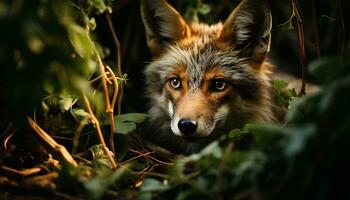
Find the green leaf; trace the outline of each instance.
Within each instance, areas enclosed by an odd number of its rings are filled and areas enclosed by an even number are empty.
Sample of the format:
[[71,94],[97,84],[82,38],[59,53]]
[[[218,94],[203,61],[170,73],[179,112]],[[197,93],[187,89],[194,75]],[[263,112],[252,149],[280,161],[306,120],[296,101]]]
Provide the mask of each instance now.
[[89,199],[101,199],[109,187],[118,180],[123,177],[123,176],[127,170],[127,168],[125,167],[121,167],[114,171],[112,170],[106,170],[106,173],[102,176],[95,177],[88,181],[84,182],[84,186],[88,192],[89,194]]
[[78,54],[83,58],[87,58],[93,55],[95,47],[91,39],[90,38],[88,30],[85,29],[80,26],[76,25],[77,24],[73,24],[71,25],[70,25],[68,30],[69,38],[73,47]]
[[87,124],[90,117],[90,114],[88,113],[83,109],[79,108],[74,108],[76,109],[71,109],[70,111],[72,115],[75,119],[76,121],[81,123],[83,124]]
[[116,117],[116,122],[120,121],[121,122],[128,122],[141,123],[146,120],[149,116],[148,114],[142,113],[128,113],[124,114],[118,115]]
[[[104,149],[103,151],[103,146],[100,144],[96,145],[95,145],[90,148],[89,149],[92,154],[93,158],[93,163],[95,167],[97,167],[104,166],[108,168],[112,168],[112,164],[111,164],[109,159],[105,153]],[[113,154],[112,152],[109,153]]]
[[344,64],[340,58],[334,57],[323,57],[321,58],[313,61],[309,64],[308,69],[311,75],[315,77],[322,83],[327,83],[340,77],[344,76],[347,72],[347,68]]
[[282,80],[275,80],[274,83],[274,88],[279,91],[282,91],[280,90],[284,89],[288,87],[288,83]]
[[66,97],[60,100],[59,101],[59,107],[62,113],[69,110],[75,103],[77,100],[78,99],[74,99],[70,97]]
[[235,130],[231,130],[228,134],[229,138],[235,138],[239,137],[242,133],[243,132],[239,129],[233,129]]
[[146,178],[142,186],[140,191],[143,192],[152,192],[157,191],[159,192],[167,190],[169,187],[161,182],[155,179],[149,178],[147,180]]
[[134,131],[135,129],[136,131],[136,124],[133,122],[117,121],[116,119],[115,123],[116,122],[114,131],[115,133],[124,134],[128,134]]
[[110,13],[112,12],[112,10],[108,5],[107,7],[104,0],[89,0],[88,2],[90,5],[91,6],[97,9],[98,13],[100,13],[100,14],[106,11]]
[[210,6],[206,4],[203,4],[203,3],[199,5],[198,9],[197,9],[200,14],[205,15],[209,14],[211,10]]
[[298,127],[291,128],[287,128],[283,129],[283,132],[289,136],[290,140],[287,145],[284,152],[287,156],[294,156],[299,153],[303,151],[306,147],[308,140],[313,136],[314,136],[317,130],[316,126],[314,124],[308,123],[309,124],[301,125]]

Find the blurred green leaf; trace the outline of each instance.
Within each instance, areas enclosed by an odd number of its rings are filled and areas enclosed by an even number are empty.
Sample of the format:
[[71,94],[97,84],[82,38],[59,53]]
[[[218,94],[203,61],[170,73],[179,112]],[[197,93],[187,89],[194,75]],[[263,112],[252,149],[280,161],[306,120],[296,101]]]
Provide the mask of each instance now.
[[209,14],[211,11],[211,7],[209,5],[201,3],[198,8],[199,9],[197,9],[200,14],[205,15]]
[[93,43],[91,39],[90,38],[88,30],[85,29],[77,25],[73,25],[70,25],[68,30],[69,36],[70,42],[71,40],[72,45],[77,53],[83,58],[87,58],[91,57],[94,53],[95,48]]
[[100,14],[105,12],[106,11],[110,13],[112,13],[112,11],[111,7],[107,6],[106,7],[105,0],[88,0],[88,4],[93,7],[97,9],[98,13],[100,13]]
[[[126,166],[119,168],[115,170],[114,171],[109,168],[104,170],[103,174],[101,174],[85,182],[84,181],[84,186],[86,189],[89,195],[89,199],[97,200],[98,199],[102,199],[103,196],[106,192],[108,188],[119,180],[124,175],[127,170]],[[102,172],[101,170],[100,168],[100,172]]]
[[62,113],[69,110],[72,106],[76,103],[77,99],[73,99],[72,97],[64,97],[66,98],[61,98],[63,99],[59,100],[59,106]]
[[311,75],[317,78],[317,80],[321,82],[322,83],[327,83],[331,81],[341,77],[346,74],[349,70],[344,64],[344,62],[340,59],[336,57],[323,57],[313,61],[309,64],[308,69]]
[[145,179],[140,190],[140,192],[147,192],[160,191],[164,191],[166,190],[170,188],[166,185],[165,185],[161,182],[155,179],[150,178],[146,178],[148,179]]
[[124,122],[130,122],[141,123],[145,121],[149,116],[148,114],[142,113],[124,113],[126,114],[122,114],[118,115],[115,117],[117,121]]
[[115,123],[116,121],[115,126],[114,132],[116,133],[123,134],[128,134],[134,131],[137,127],[135,123],[133,122],[118,121],[116,118]]
[[90,118],[90,114],[85,111],[84,109],[80,108],[75,108],[70,110],[72,115],[75,119],[78,122],[85,125],[89,123],[88,122]]

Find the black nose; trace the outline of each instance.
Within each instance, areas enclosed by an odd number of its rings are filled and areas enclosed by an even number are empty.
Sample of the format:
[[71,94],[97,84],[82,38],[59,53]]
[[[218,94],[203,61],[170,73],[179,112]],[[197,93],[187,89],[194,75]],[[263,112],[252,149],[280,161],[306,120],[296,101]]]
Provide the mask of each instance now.
[[189,119],[181,119],[178,123],[178,127],[181,132],[184,136],[190,136],[194,134],[197,128],[197,123]]

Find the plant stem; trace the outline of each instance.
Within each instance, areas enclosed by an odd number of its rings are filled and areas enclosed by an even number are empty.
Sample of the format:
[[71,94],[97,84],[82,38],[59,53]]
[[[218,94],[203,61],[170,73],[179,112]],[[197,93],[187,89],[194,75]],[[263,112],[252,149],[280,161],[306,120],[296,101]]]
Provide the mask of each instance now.
[[305,62],[305,50],[304,33],[302,25],[302,20],[298,11],[297,4],[297,0],[291,0],[292,4],[292,18],[296,19],[295,20],[296,26],[296,31],[298,40],[299,52],[299,56],[301,67],[301,71],[302,85],[299,94],[301,96],[305,94],[306,94],[305,73],[306,75]]
[[84,100],[87,108],[90,115],[90,118],[92,123],[95,127],[97,131],[99,138],[103,148],[103,150],[106,155],[110,161],[114,169],[117,168],[117,164],[115,159],[114,159],[110,153],[109,149],[107,147],[104,139],[103,136],[99,123],[98,119],[97,119],[92,110],[91,104],[90,103],[87,97],[84,94]]
[[65,161],[72,165],[72,166],[77,167],[78,165],[76,162],[67,150],[63,145],[59,144],[48,134],[31,118],[29,116],[27,119],[29,124],[36,133],[53,149],[59,153]]

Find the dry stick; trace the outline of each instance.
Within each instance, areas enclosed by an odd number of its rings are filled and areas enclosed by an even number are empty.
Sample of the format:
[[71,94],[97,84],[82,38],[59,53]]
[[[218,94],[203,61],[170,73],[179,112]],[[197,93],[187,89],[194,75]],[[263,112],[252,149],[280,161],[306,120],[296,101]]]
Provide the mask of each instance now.
[[36,133],[53,149],[60,153],[64,160],[68,162],[70,164],[75,167],[79,166],[78,165],[67,150],[63,145],[59,144],[48,134],[42,129],[39,126],[34,120],[29,117],[28,118],[28,122],[29,124]]
[[298,41],[299,50],[299,54],[301,66],[302,75],[301,73],[302,79],[302,85],[299,94],[300,96],[306,94],[305,73],[306,73],[305,64],[305,57],[304,34],[302,24],[302,20],[299,14],[297,6],[297,0],[292,0],[292,16],[295,20],[296,24],[296,29]]
[[[122,77],[121,66],[121,57],[120,42],[117,35],[115,30],[113,26],[112,20],[110,14],[106,12],[105,14],[107,22],[113,38],[114,43],[116,47],[116,53],[117,73],[118,77]],[[115,91],[117,91],[117,95],[119,94],[118,105],[117,111],[119,116],[121,112],[121,105],[123,97],[124,90],[123,89],[123,82],[120,82],[121,86],[120,88],[120,92],[118,91],[117,90],[119,85],[114,83],[115,87]],[[114,153],[115,153],[114,148],[114,117],[113,119],[113,123],[112,121],[111,124],[112,127],[112,122],[113,124],[113,129],[111,128],[110,138],[109,142]],[[114,70],[109,70],[110,72],[114,74],[113,71]],[[113,105],[113,112],[114,110],[114,103]]]
[[[102,76],[101,79],[103,86],[105,95],[106,111],[108,113],[109,113],[110,122],[112,127],[111,126],[111,131],[110,135],[114,135],[114,104],[112,108],[110,100],[108,86],[106,81],[110,79],[107,76],[105,69],[105,67],[100,56],[96,50],[96,55],[98,59],[100,72]],[[114,140],[110,145],[112,151],[116,156],[116,153],[114,147]],[[114,93],[118,92],[116,88]],[[115,77],[113,73],[111,77]],[[113,79],[115,82],[115,78]]]
[[[100,80],[102,77],[102,75],[99,75],[99,76],[91,80],[89,80],[90,85],[91,84],[95,82]],[[107,81],[110,85],[112,82],[108,79],[107,80]],[[109,75],[109,73],[107,72],[104,73],[107,75]]]
[[96,51],[95,51],[99,66],[99,70],[101,75],[102,75],[101,79],[105,95],[106,112],[109,112],[110,110],[110,101],[108,87],[107,82],[108,78],[105,71],[105,67],[99,54],[96,49]]
[[116,155],[114,144],[114,130],[115,126],[114,117],[114,109],[118,94],[119,87],[118,84],[116,77],[112,69],[108,66],[106,66],[107,69],[110,75],[114,85],[114,90],[112,100],[110,104],[110,110],[109,114],[110,122],[110,134],[109,143],[111,147],[112,152]]
[[[141,155],[144,155],[144,157],[149,159],[150,160],[157,162],[160,164],[170,166],[174,164],[170,162],[166,162],[159,160],[152,156],[147,154],[145,154],[136,150],[130,149],[129,149],[130,151]],[[153,153],[155,152],[150,152]]]
[[104,153],[106,154],[111,163],[113,168],[117,168],[117,164],[115,159],[114,159],[110,153],[108,148],[107,147],[105,142],[103,136],[99,123],[98,119],[97,119],[92,110],[91,104],[85,94],[84,96],[84,100],[87,108],[90,115],[90,119],[92,123],[95,127],[97,131],[99,138],[103,148]]
[[41,168],[40,167],[36,167],[28,169],[15,169],[10,167],[4,166],[0,166],[2,169],[10,172],[24,176],[28,176],[34,174],[35,174],[41,171]]
[[148,153],[141,154],[131,158],[123,162],[122,165],[124,165],[132,161],[141,157],[145,157],[153,152],[146,152]]
[[[112,34],[115,46],[116,46],[116,50],[117,54],[116,56],[117,62],[117,75],[120,77],[122,77],[121,64],[121,57],[120,42],[117,35],[115,30],[113,26],[112,20],[110,14],[106,12],[105,14],[109,28]],[[124,91],[123,87],[123,83],[121,82],[120,92],[118,102],[118,116],[121,112],[121,105],[123,97]]]

